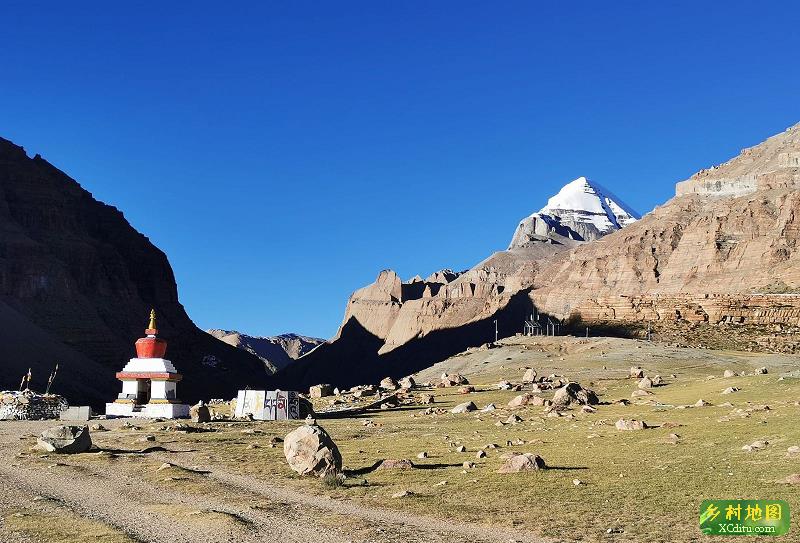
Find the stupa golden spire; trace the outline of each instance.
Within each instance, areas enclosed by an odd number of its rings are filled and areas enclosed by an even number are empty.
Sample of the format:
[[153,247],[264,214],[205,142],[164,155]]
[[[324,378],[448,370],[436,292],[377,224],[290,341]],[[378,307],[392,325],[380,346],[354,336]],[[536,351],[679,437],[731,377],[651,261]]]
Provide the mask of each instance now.
[[156,325],[156,317],[155,310],[151,309],[149,320],[149,324],[147,328],[147,332],[155,334],[157,330]]

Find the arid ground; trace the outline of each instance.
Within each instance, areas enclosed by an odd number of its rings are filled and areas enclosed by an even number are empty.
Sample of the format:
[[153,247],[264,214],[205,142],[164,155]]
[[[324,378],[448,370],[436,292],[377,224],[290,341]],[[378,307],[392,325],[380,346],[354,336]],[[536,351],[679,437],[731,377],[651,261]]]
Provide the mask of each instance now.
[[[108,430],[91,432],[96,450],[75,456],[32,452],[36,434],[55,422],[0,422],[0,443],[4,460],[0,466],[0,540],[5,542],[128,541],[180,542],[209,541],[429,542],[590,541],[698,541],[698,505],[705,498],[763,498],[787,500],[796,514],[790,533],[780,541],[800,541],[800,487],[783,482],[788,475],[800,473],[800,454],[791,454],[788,448],[800,445],[800,361],[794,356],[678,348],[641,341],[599,338],[510,338],[494,349],[474,349],[415,375],[416,382],[435,381],[442,372],[463,372],[478,391],[460,395],[458,387],[417,391],[435,395],[434,405],[408,405],[345,419],[319,419],[341,449],[347,476],[342,485],[296,476],[286,465],[281,442],[271,447],[272,438],[282,437],[302,421],[184,423],[199,432],[176,431],[174,423],[130,419],[100,421]],[[526,367],[534,367],[540,375],[559,374],[594,390],[602,401],[593,414],[574,408],[561,417],[548,417],[542,407],[507,408],[507,403],[521,392],[496,389],[500,380],[520,383]],[[531,452],[543,457],[550,469],[512,474],[496,473],[508,451]],[[628,377],[630,366],[641,366],[648,376],[660,375],[665,383],[647,396],[631,398],[638,382]],[[495,411],[450,414],[453,405],[472,400],[480,408],[494,402]],[[619,418],[643,420],[651,428],[620,432],[614,425]],[[381,459],[410,459],[413,469],[373,469]],[[762,440],[764,447],[746,451],[743,446]],[[723,378],[725,369],[746,375]],[[523,420],[502,425],[513,413]],[[755,376],[754,369],[766,366],[769,373]],[[711,405],[693,407],[701,398]],[[631,405],[613,403],[625,397]],[[739,390],[721,394],[729,386]]]

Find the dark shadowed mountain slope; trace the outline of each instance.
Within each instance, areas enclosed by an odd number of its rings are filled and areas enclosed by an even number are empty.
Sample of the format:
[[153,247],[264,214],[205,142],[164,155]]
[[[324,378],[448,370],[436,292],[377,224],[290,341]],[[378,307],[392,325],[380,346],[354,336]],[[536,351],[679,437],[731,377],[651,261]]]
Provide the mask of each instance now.
[[516,329],[516,325],[530,315],[533,307],[527,291],[521,291],[509,297],[500,309],[490,315],[480,317],[459,326],[437,329],[390,350],[385,351],[385,341],[364,327],[356,317],[351,317],[342,327],[338,338],[321,345],[270,378],[271,386],[301,390],[318,383],[330,383],[341,388],[366,383],[377,383],[384,377],[400,378],[419,371],[477,344],[487,343],[494,339],[495,319],[500,330],[506,331],[500,337],[511,335],[508,331]]
[[185,400],[233,395],[236,389],[246,385],[258,385],[265,373],[260,359],[217,340],[196,327],[179,302],[174,276],[166,256],[128,223],[120,211],[97,200],[72,179],[37,155],[31,160],[22,148],[0,137],[0,302],[4,305],[0,315],[0,358],[4,371],[0,373],[0,388],[17,388],[20,376],[30,365],[49,369],[55,361],[63,362],[55,389],[69,392],[71,403],[90,402],[96,405],[103,399],[113,399],[118,392],[113,376],[134,353],[134,341],[143,334],[150,308],[156,308],[161,336],[169,342],[167,354],[185,378],[178,391]]

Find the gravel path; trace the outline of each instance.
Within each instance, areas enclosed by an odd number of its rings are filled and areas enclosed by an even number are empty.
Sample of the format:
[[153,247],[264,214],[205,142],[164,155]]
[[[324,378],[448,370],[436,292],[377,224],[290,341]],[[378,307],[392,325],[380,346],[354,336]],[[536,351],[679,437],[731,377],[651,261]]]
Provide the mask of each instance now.
[[[211,472],[204,478],[221,490],[204,495],[154,488],[141,475],[137,464],[123,459],[119,462],[71,462],[71,457],[50,455],[45,464],[15,459],[14,455],[26,448],[30,442],[19,440],[20,434],[35,433],[54,424],[50,422],[0,422],[0,450],[8,461],[0,463],[0,513],[15,508],[30,508],[34,496],[44,496],[83,517],[103,523],[123,532],[136,541],[159,543],[230,542],[286,542],[290,543],[401,542],[449,543],[458,542],[507,543],[511,541],[532,543],[543,541],[523,533],[375,508],[367,508],[355,502],[308,494],[260,480],[225,471],[218,465],[204,466],[200,456],[190,453],[151,453],[146,457],[154,462],[168,462],[178,466],[198,466]],[[0,525],[0,541],[27,543],[28,539],[21,535],[10,536]],[[246,505],[264,503],[264,507]],[[77,533],[75,541],[83,541]]]

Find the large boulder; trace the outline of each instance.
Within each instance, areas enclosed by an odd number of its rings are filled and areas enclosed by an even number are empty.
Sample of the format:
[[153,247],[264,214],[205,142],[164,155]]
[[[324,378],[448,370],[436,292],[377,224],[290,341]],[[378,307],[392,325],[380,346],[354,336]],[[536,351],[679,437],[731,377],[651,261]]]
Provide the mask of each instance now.
[[342,467],[342,458],[337,446],[323,428],[315,424],[306,424],[289,433],[284,439],[284,454],[291,469],[301,475],[310,475],[322,477],[328,474],[336,474],[340,472]]
[[537,377],[537,373],[535,369],[531,368],[528,368],[525,372],[522,379],[523,383],[533,383],[535,382]]
[[460,374],[451,374],[443,373],[441,379],[440,386],[445,387],[465,385],[469,385],[469,381],[462,375]]
[[52,452],[66,454],[72,454],[86,452],[92,447],[92,443],[88,426],[69,426],[61,425],[45,430],[37,440],[36,449],[47,452]]
[[379,388],[390,391],[396,390],[398,387],[397,383],[391,377],[387,377],[382,379],[379,384]]
[[523,453],[519,454],[513,454],[507,458],[505,462],[501,468],[497,470],[497,473],[515,473],[525,471],[544,469],[546,466],[544,461],[540,456],[529,453]]
[[203,401],[199,401],[196,405],[193,405],[190,409],[189,414],[192,422],[199,423],[211,422],[211,413],[207,405]]
[[416,385],[416,383],[413,377],[409,376],[404,378],[399,381],[399,385],[401,388],[408,389],[413,389]]
[[595,393],[589,389],[585,389],[579,384],[571,381],[556,391],[553,398],[553,405],[557,407],[565,407],[572,403],[576,403],[580,405],[597,405],[599,401]]
[[329,384],[320,384],[309,387],[309,398],[319,398],[326,397],[332,395],[333,391],[333,387]]

